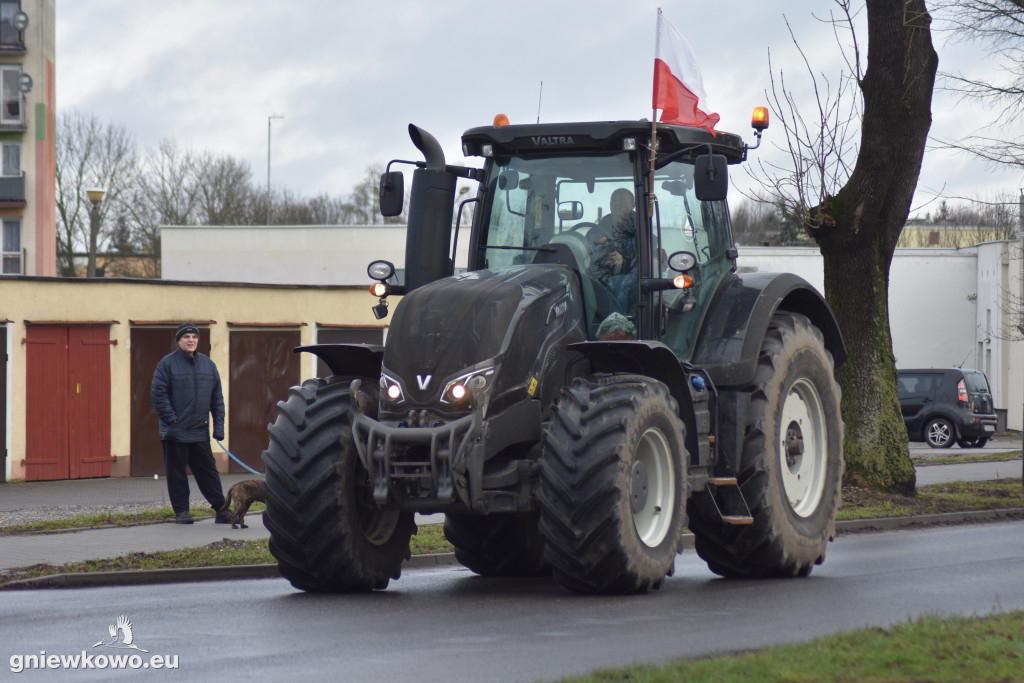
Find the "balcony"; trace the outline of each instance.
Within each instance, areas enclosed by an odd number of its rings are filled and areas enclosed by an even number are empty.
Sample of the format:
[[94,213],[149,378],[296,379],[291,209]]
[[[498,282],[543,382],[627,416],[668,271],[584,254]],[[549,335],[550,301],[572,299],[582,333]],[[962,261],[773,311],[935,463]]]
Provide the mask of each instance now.
[[0,206],[23,206],[26,204],[25,195],[25,181],[24,174],[14,176],[0,176]]
[[21,52],[25,51],[25,47],[24,30],[19,29],[9,22],[5,21],[0,23],[0,53]]

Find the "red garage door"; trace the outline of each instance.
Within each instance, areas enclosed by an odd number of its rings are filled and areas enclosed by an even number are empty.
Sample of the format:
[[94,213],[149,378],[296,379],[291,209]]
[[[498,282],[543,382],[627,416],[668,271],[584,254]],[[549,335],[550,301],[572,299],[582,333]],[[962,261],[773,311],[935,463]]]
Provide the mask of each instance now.
[[26,328],[26,479],[30,481],[87,478],[109,476],[112,459],[110,431],[110,341],[108,325],[65,326],[61,325],[31,325]]

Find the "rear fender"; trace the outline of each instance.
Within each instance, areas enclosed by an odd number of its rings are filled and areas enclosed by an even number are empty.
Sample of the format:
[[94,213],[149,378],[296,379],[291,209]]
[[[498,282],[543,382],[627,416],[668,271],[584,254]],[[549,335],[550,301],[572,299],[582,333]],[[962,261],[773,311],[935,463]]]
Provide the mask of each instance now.
[[379,377],[381,370],[384,347],[379,345],[363,344],[323,344],[295,347],[294,353],[306,352],[314,354],[324,361],[334,375],[360,377]]
[[846,351],[837,322],[824,299],[813,286],[798,276],[786,273],[745,273],[733,275],[718,288],[711,302],[695,347],[693,364],[705,369],[718,389],[746,386],[753,380],[761,345],[773,316],[780,310],[804,315],[822,332],[826,348],[832,355],[837,368],[846,358]]

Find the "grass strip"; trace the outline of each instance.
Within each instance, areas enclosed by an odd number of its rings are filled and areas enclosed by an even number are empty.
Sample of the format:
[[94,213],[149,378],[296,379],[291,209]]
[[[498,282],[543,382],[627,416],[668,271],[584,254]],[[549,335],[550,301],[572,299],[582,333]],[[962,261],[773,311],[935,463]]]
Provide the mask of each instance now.
[[776,683],[830,682],[835,683],[910,683],[925,681],[937,683],[960,681],[1013,683],[1024,680],[1024,612],[1010,612],[975,618],[929,616],[898,624],[890,628],[872,628],[839,634],[798,645],[773,647],[753,652],[682,661],[658,667],[634,667],[626,669],[601,671],[589,676],[564,680],[574,683],[674,683],[680,681],[691,683]]
[[[276,560],[269,551],[267,539],[251,541],[225,539],[204,546],[151,553],[131,553],[121,557],[69,563],[62,565],[39,564],[0,572],[0,587],[13,581],[58,574],[113,571],[245,565],[250,564],[275,564]],[[453,548],[444,537],[441,525],[423,525],[413,537],[410,547],[412,554],[425,554],[451,552]]]
[[976,455],[953,455],[930,457],[911,457],[912,461],[915,466],[923,466],[949,464],[971,463],[984,462],[1000,462],[1005,461],[1020,460],[1022,456],[1022,450],[1004,452],[980,454]]
[[910,497],[876,491],[859,487],[843,487],[842,503],[836,519],[844,520],[912,516],[917,515],[1024,507],[1024,490],[1020,477],[979,482],[950,482],[919,487],[916,496]]

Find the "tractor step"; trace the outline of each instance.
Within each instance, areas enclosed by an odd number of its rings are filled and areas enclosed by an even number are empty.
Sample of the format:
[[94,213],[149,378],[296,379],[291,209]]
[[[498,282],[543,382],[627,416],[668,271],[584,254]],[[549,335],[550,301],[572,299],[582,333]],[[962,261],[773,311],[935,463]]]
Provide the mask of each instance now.
[[741,525],[749,525],[753,524],[754,520],[752,516],[726,515],[722,515],[722,520],[727,524],[740,526]]
[[754,524],[754,519],[739,487],[737,478],[732,476],[709,477],[706,486],[706,491],[721,519],[725,524],[737,526]]

